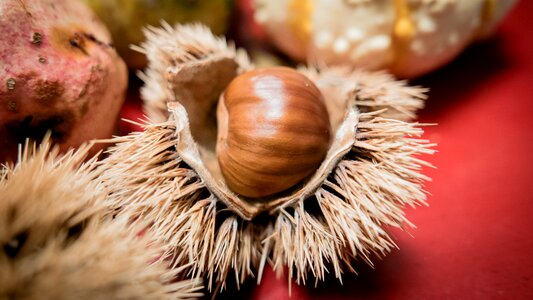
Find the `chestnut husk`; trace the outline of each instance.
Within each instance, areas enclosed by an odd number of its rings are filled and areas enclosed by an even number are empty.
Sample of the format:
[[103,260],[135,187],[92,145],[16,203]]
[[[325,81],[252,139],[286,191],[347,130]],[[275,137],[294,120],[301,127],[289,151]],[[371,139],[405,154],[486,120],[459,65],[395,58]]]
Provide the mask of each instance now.
[[433,144],[419,138],[423,132],[419,124],[408,122],[423,105],[425,89],[407,86],[384,73],[372,73],[340,67],[323,68],[303,67],[298,69],[318,86],[324,96],[335,136],[326,158],[311,177],[286,193],[264,201],[245,200],[226,187],[214,154],[216,135],[216,121],[214,114],[217,102],[226,85],[237,75],[253,68],[245,53],[213,35],[204,27],[197,25],[177,25],[173,27],[163,23],[163,27],[146,30],[147,42],[141,46],[150,61],[148,70],[140,76],[146,81],[141,93],[149,120],[139,123],[145,130],[113,139],[115,145],[109,149],[109,156],[100,163],[101,181],[110,191],[109,210],[133,213],[137,220],[153,223],[151,229],[167,247],[165,252],[177,264],[190,264],[189,274],[208,278],[208,289],[224,285],[229,271],[235,272],[238,285],[253,275],[260,281],[263,268],[268,261],[279,274],[288,266],[290,275],[302,284],[310,271],[319,281],[325,278],[327,266],[332,266],[334,276],[340,279],[344,268],[354,271],[350,264],[357,258],[371,264],[371,257],[382,257],[396,246],[385,230],[385,226],[402,228],[410,224],[404,216],[403,207],[424,204],[426,197],[422,183],[429,178],[420,173],[421,167],[430,164],[414,156],[433,153]]
[[147,226],[141,222],[130,223],[131,217],[124,214],[112,218],[106,213],[105,200],[107,193],[96,179],[95,158],[85,160],[90,150],[90,145],[83,145],[77,150],[71,150],[60,156],[58,146],[53,147],[49,133],[39,146],[29,141],[19,153],[18,163],[0,166],[0,243],[2,247],[0,254],[0,299],[151,299],[166,300],[199,297],[202,283],[198,280],[178,280],[181,271],[180,267],[170,270],[167,262],[155,260],[162,252],[150,234],[139,234]]

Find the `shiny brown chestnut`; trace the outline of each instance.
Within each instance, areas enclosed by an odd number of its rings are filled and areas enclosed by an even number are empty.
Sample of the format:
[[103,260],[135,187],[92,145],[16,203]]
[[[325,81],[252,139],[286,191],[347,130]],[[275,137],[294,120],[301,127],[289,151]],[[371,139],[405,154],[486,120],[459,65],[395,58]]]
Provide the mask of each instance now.
[[217,110],[218,134],[216,152],[221,171],[229,188],[242,196],[253,198],[266,197],[286,190],[296,185],[316,170],[327,153],[331,139],[331,130],[329,117],[322,94],[312,81],[295,70],[284,67],[271,67],[249,71],[235,78],[228,86],[221,97]]

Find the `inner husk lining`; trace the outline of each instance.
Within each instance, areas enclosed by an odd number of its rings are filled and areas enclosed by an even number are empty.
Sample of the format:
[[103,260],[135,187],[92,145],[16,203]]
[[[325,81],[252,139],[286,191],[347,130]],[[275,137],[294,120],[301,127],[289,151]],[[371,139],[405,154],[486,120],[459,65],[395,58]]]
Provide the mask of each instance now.
[[330,118],[331,127],[334,133],[333,141],[323,161],[314,173],[303,182],[282,193],[263,199],[249,199],[236,194],[227,186],[221,173],[215,152],[217,128],[215,111],[221,94],[232,79],[238,75],[238,65],[229,57],[218,57],[214,56],[177,68],[170,68],[167,74],[167,79],[174,94],[174,102],[168,103],[168,108],[176,125],[178,140],[176,147],[178,153],[183,160],[198,173],[210,191],[243,219],[250,220],[260,213],[265,211],[274,212],[279,209],[293,204],[312,195],[321,185],[342,157],[349,152],[355,141],[355,135],[359,113],[355,104],[355,95],[344,90],[345,87],[337,82],[314,80],[323,95]]

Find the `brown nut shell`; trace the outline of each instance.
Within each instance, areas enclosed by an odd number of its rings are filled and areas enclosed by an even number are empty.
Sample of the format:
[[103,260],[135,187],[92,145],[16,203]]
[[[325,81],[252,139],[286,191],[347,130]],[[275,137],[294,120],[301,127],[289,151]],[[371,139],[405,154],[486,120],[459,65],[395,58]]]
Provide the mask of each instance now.
[[328,151],[331,138],[331,130],[328,112],[319,89],[307,78],[293,69],[282,67],[272,67],[250,71],[235,78],[228,86],[221,98],[217,111],[218,134],[216,152],[221,171],[228,186],[235,192],[246,197],[255,198],[264,197],[284,191],[292,187],[314,172]]

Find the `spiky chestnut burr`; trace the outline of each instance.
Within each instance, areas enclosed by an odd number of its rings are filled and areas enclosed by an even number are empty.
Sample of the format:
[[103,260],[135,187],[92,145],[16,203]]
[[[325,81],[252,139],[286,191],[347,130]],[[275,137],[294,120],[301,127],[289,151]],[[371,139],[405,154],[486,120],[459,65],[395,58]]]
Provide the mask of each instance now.
[[0,168],[0,299],[52,299],[57,300],[80,299],[152,299],[165,300],[197,297],[201,282],[193,280],[177,281],[176,276],[181,269],[170,270],[165,262],[155,262],[163,251],[148,233],[139,234],[144,224],[131,225],[129,216],[108,217],[104,206],[106,191],[95,181],[94,160],[83,163],[89,147],[83,147],[77,152],[69,152],[63,156],[58,155],[58,148],[52,149],[49,140],[45,139],[42,147],[31,144],[26,147],[17,164]]
[[227,275],[235,276],[238,284],[253,276],[259,281],[265,265],[270,263],[276,272],[283,272],[287,267],[289,276],[304,284],[310,273],[322,281],[328,272],[339,279],[345,270],[354,271],[353,262],[357,259],[370,263],[373,258],[384,256],[396,246],[384,227],[404,227],[409,224],[403,210],[405,206],[425,203],[423,184],[427,178],[420,171],[421,167],[428,164],[416,155],[433,153],[432,144],[420,137],[423,132],[418,123],[409,122],[423,105],[424,89],[408,86],[383,73],[371,73],[339,67],[318,69],[311,67],[294,70],[312,81],[323,95],[331,126],[332,139],[325,156],[312,174],[300,183],[263,201],[242,197],[227,186],[216,157],[217,128],[216,109],[222,94],[233,79],[253,69],[244,53],[227,45],[224,39],[215,37],[204,27],[163,24],[163,28],[150,28],[147,32],[148,41],[141,47],[150,59],[150,66],[142,76],[145,81],[142,94],[151,121],[144,122],[144,131],[114,139],[107,158],[99,163],[100,181],[111,191],[108,204],[111,211],[125,211],[137,216],[136,222],[151,222],[150,230],[167,246],[166,251],[178,263],[189,264],[189,274],[207,277],[209,290],[225,286]]

